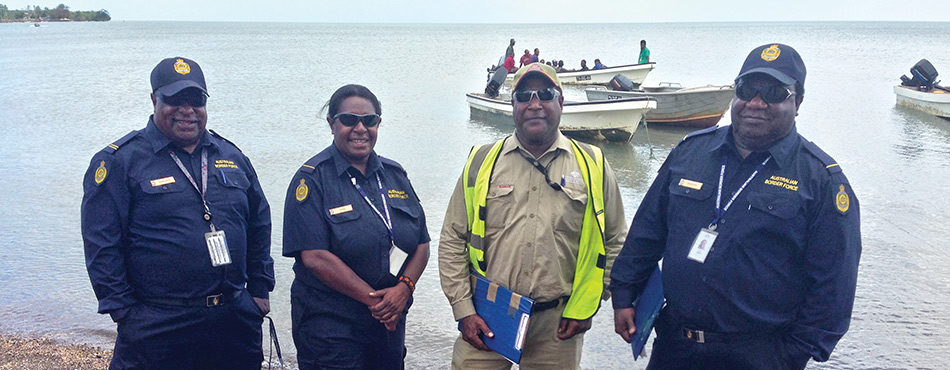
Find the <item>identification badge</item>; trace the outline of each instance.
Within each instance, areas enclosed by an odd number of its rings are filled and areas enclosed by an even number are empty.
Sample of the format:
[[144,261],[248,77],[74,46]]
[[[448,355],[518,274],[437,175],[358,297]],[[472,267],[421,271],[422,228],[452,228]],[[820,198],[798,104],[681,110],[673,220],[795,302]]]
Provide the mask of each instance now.
[[409,255],[404,251],[397,247],[393,244],[389,253],[390,259],[389,263],[390,269],[390,274],[398,277],[403,265]]
[[229,264],[232,262],[227,245],[225,234],[223,230],[217,230],[205,234],[205,238],[212,263],[212,266],[216,267]]
[[701,229],[693,243],[691,248],[687,257],[692,260],[702,263],[704,262],[714,242],[718,235],[718,233],[708,228]]

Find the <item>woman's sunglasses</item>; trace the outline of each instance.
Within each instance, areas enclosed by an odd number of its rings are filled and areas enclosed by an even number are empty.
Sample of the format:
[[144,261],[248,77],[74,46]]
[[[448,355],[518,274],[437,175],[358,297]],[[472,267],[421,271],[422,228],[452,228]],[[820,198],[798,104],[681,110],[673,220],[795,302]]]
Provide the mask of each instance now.
[[514,92],[513,96],[516,101],[520,103],[526,103],[531,101],[535,95],[537,96],[540,102],[548,102],[553,100],[560,96],[560,92],[554,87],[551,87],[538,90],[519,90]]
[[737,84],[735,92],[738,98],[744,101],[751,101],[757,94],[766,103],[773,104],[782,102],[796,94],[784,86],[778,85],[773,85],[765,87],[758,87],[747,82],[741,81]]
[[357,126],[359,122],[362,122],[365,127],[371,127],[375,126],[380,123],[381,119],[380,115],[376,114],[357,115],[350,113],[339,113],[332,117],[335,120],[339,120],[341,124],[347,127],[353,127]]

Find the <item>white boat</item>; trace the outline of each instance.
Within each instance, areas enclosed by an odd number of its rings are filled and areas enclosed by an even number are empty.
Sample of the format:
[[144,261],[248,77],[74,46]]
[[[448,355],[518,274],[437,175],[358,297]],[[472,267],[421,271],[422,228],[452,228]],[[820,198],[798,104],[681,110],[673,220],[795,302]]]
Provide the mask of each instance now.
[[589,88],[585,90],[589,101],[615,100],[642,97],[651,97],[657,101],[657,108],[646,113],[646,122],[653,124],[658,124],[681,127],[704,128],[716,125],[728,109],[735,94],[733,85],[711,85],[683,88],[677,84],[669,83],[662,83],[658,87],[642,87],[643,91],[613,91],[602,88]]
[[950,92],[945,91],[938,88],[934,88],[929,91],[921,91],[915,87],[898,85],[894,87],[897,104],[903,106],[918,110],[944,118],[950,119]]
[[[621,74],[627,77],[634,85],[640,85],[644,80],[649,72],[655,68],[655,62],[648,63],[610,67],[596,70],[578,71],[569,71],[557,73],[558,78],[562,84],[587,85],[607,85],[616,74]],[[509,73],[506,79],[506,84],[510,85],[513,79],[514,73]]]
[[[648,97],[642,97],[617,101],[583,102],[565,102],[561,116],[559,128],[565,135],[598,140],[627,143],[631,140],[645,112],[656,108],[656,101]],[[472,115],[484,114],[503,116],[512,123],[513,109],[510,99],[510,95],[505,94],[497,98],[489,98],[485,94],[469,93],[466,96]]]

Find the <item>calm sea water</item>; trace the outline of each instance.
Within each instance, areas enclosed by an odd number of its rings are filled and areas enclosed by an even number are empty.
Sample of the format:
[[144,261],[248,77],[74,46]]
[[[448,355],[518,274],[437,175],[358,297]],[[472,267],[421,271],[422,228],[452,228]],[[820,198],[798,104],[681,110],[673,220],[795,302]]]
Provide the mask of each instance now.
[[[56,23],[33,29],[25,24],[0,24],[0,187],[0,322],[0,332],[45,336],[111,347],[116,328],[108,317],[96,314],[96,302],[85,271],[79,221],[82,177],[91,155],[129,131],[143,127],[150,112],[148,73],[162,57],[185,56],[201,62],[209,84],[209,126],[237,143],[254,162],[274,212],[273,252],[278,280],[271,304],[286,356],[293,358],[289,301],[292,260],[280,257],[283,198],[289,180],[301,163],[332,142],[329,130],[317,111],[337,87],[347,83],[364,83],[381,98],[385,120],[380,129],[377,151],[404,164],[426,209],[434,251],[447,201],[471,144],[491,142],[513,131],[507,123],[472,121],[463,93],[482,90],[488,65],[496,62],[513,36],[518,50],[539,48],[544,59],[564,59],[569,67],[599,57],[607,66],[634,63],[640,39],[646,39],[657,65],[645,84],[673,81],[687,86],[731,83],[748,50],[766,42],[782,42],[795,46],[808,66],[807,93],[798,118],[798,130],[835,157],[849,177],[862,205],[863,252],[851,329],[826,364],[810,364],[810,368],[937,369],[950,367],[946,335],[950,325],[950,254],[946,250],[950,216],[950,122],[896,106],[892,88],[917,60],[927,58],[950,77],[950,23],[737,23],[538,25],[384,25],[360,24],[111,22],[107,23]],[[439,287],[435,253],[416,290],[416,302],[408,318],[408,369],[447,369],[456,332],[449,306]],[[649,134],[641,128],[630,145],[603,145],[620,181],[628,223],[663,159],[685,132],[651,127]],[[644,368],[646,362],[633,363],[629,348],[613,331],[612,314],[607,302],[586,337],[582,366],[586,369]],[[567,92],[569,97],[582,97],[580,90]]]

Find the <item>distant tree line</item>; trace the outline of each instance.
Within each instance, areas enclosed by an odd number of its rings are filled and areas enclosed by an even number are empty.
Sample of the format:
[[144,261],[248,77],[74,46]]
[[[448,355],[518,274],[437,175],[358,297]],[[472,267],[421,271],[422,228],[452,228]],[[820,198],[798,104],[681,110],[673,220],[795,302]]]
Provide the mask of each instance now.
[[33,6],[28,6],[27,9],[11,10],[4,4],[0,4],[0,21],[9,22],[24,21],[22,22],[37,21],[107,21],[112,20],[108,10],[102,9],[95,11],[70,11],[69,7],[63,4],[51,9],[47,7]]

